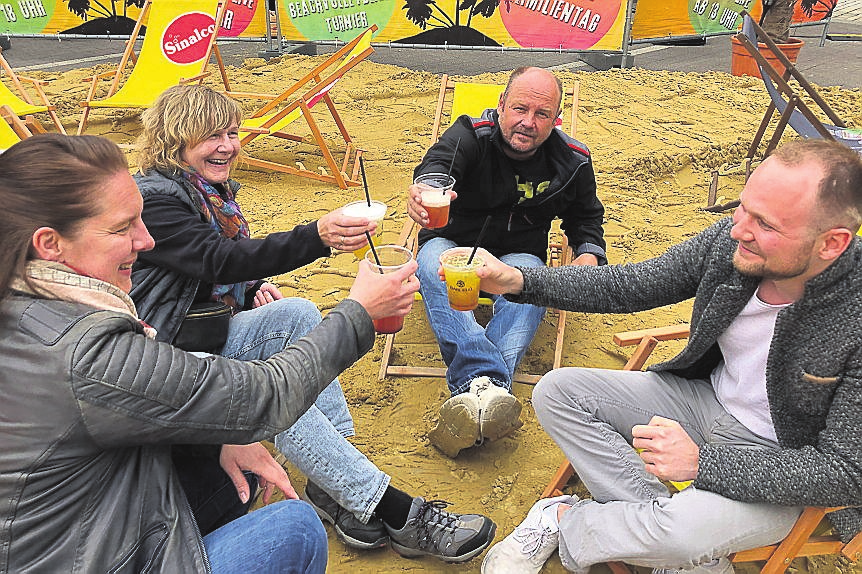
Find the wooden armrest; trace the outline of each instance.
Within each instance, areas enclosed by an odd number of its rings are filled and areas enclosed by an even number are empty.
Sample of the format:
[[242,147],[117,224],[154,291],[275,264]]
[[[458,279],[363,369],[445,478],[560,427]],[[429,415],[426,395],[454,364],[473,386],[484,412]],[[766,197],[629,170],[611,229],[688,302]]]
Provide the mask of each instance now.
[[225,95],[236,99],[245,98],[254,99],[271,100],[277,97],[270,94],[257,93],[243,92],[225,91]]
[[240,127],[239,130],[240,132],[257,134],[262,135],[269,134],[271,130],[267,128],[244,127]]
[[23,80],[31,83],[35,85],[46,85],[49,83],[46,81],[19,75],[17,77],[19,80]]
[[659,341],[674,340],[684,338],[689,336],[689,324],[680,324],[648,329],[616,333],[613,337],[614,343],[620,346],[626,346],[637,345],[645,338],[651,337]]
[[106,79],[114,77],[116,71],[112,72],[107,72],[100,74],[95,75],[84,78],[80,81],[84,82],[88,82],[93,83],[101,79]]
[[210,75],[210,72],[201,72],[203,73],[187,78],[181,78],[179,83],[182,84],[198,81]]

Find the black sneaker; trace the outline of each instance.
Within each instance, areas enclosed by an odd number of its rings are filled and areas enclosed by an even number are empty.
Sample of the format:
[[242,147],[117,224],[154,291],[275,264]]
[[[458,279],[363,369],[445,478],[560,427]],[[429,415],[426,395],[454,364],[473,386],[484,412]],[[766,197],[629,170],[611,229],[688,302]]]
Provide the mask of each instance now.
[[450,503],[438,500],[426,501],[421,496],[413,499],[406,524],[402,529],[396,530],[384,523],[389,534],[391,545],[401,556],[410,558],[429,554],[446,562],[464,562],[481,553],[493,540],[496,528],[495,523],[485,516],[473,514],[454,514],[444,510]]
[[337,535],[347,546],[357,549],[372,549],[386,546],[389,537],[386,529],[382,521],[375,517],[370,518],[368,524],[364,524],[350,512],[342,507],[324,491],[310,480],[301,498],[310,504],[321,519],[333,525]]

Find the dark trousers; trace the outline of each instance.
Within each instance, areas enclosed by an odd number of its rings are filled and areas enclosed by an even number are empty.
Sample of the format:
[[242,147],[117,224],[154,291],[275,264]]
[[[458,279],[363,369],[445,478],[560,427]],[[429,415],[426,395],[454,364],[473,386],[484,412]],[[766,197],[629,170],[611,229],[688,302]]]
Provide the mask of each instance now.
[[250,497],[248,503],[242,503],[233,483],[219,464],[217,450],[215,457],[199,451],[208,447],[195,447],[175,446],[172,453],[173,462],[183,489],[185,493],[201,534],[203,536],[246,514],[253,503],[257,487],[257,478],[252,472],[244,472],[249,488]]

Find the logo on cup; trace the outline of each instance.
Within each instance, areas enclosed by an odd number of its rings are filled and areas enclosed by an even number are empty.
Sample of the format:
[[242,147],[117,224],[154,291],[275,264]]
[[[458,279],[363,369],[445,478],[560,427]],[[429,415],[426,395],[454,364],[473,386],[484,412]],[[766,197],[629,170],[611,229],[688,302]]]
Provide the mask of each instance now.
[[465,286],[465,285],[464,281],[459,279],[456,283],[457,287],[462,288]]
[[182,15],[173,20],[167,27],[162,37],[162,50],[167,59],[178,64],[187,64],[199,61],[206,56],[207,50],[211,37],[215,32],[215,22],[211,16],[200,12],[190,12]]

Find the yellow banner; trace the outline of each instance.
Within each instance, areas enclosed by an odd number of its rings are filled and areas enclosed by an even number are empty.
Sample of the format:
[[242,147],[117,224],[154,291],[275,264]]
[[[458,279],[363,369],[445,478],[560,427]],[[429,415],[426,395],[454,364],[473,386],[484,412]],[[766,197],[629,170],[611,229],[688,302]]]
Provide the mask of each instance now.
[[[742,24],[741,11],[745,10],[752,14],[755,18],[759,18],[762,10],[760,0],[639,0],[636,9],[632,25],[632,39],[660,38],[680,36],[706,35],[733,32],[740,29]],[[793,23],[797,23],[821,20],[831,15],[838,0],[798,0],[794,9]]]

